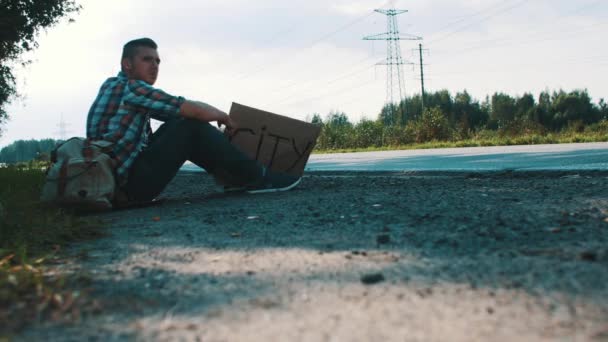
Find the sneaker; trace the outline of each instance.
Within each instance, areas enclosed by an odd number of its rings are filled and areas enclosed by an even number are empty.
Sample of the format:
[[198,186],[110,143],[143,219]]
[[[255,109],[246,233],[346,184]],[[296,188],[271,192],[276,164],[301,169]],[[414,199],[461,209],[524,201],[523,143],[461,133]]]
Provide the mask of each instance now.
[[223,186],[223,192],[226,193],[233,193],[244,192],[248,189],[246,187],[240,186],[232,186],[227,185]]
[[276,192],[283,191],[287,191],[297,186],[301,182],[301,177],[291,175],[284,173],[265,170],[265,174],[261,182],[257,184],[251,186],[246,189],[247,193],[254,194]]

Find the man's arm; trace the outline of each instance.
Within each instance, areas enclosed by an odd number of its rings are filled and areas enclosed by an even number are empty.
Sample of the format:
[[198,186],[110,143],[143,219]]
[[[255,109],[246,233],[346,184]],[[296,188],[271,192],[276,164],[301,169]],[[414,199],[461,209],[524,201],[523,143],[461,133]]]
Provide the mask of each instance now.
[[182,117],[196,120],[206,122],[217,121],[219,125],[225,125],[229,131],[235,128],[235,124],[228,115],[224,112],[212,106],[202,102],[196,101],[185,100],[181,106],[179,113]]
[[152,118],[162,121],[166,121],[176,115],[205,122],[217,121],[219,125],[225,125],[229,132],[235,128],[235,124],[226,113],[212,106],[202,102],[186,100],[182,97],[177,97],[166,93],[160,89],[155,88],[143,81],[137,80],[129,80],[128,85],[129,93],[122,99],[127,103],[131,105],[147,109]]

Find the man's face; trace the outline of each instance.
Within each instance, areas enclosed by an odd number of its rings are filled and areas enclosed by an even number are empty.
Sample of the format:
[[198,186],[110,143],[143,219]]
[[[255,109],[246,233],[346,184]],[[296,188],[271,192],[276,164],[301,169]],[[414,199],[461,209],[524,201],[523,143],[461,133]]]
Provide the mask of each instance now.
[[137,47],[137,54],[132,59],[128,59],[123,60],[123,69],[129,78],[132,79],[142,80],[151,85],[155,83],[158,75],[160,60],[157,50],[149,47]]

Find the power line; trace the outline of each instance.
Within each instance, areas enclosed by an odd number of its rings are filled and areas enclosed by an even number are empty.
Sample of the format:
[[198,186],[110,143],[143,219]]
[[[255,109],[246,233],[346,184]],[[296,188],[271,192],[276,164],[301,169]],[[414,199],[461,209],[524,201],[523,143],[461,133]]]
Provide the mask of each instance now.
[[435,53],[437,55],[448,54],[452,55],[472,51],[507,47],[541,43],[551,41],[573,39],[580,39],[579,34],[591,31],[595,31],[591,27],[603,26],[608,25],[605,21],[604,23],[595,23],[576,30],[566,32],[562,32],[560,36],[556,37],[554,32],[546,32],[542,31],[534,33],[533,31],[529,37],[533,39],[523,39],[513,40],[513,38],[506,37],[482,41],[470,46],[459,50],[443,51],[439,51]]
[[[301,82],[297,80],[290,80],[289,82],[278,86],[276,91],[272,92],[273,94],[278,92],[282,92],[295,86],[299,86],[313,84],[322,83],[317,80],[310,80],[306,82]],[[368,56],[363,59],[356,62],[348,66],[349,68],[355,66],[361,65],[370,61],[374,56]],[[338,76],[337,78],[324,82],[326,84],[331,83],[339,79],[341,79],[351,75],[352,74],[350,71],[344,76]],[[307,88],[309,87],[304,87]]]
[[[576,8],[571,11],[569,11],[567,16],[559,16],[555,19],[572,17],[575,15],[595,6],[604,1],[605,0],[598,0],[600,1],[595,1]],[[495,43],[499,41],[509,41],[514,39],[510,37],[504,37],[502,38],[487,40],[482,42],[478,42],[478,44],[473,46],[473,48],[480,46],[487,46],[488,43]],[[541,30],[531,31],[532,37],[542,35],[548,34],[552,37],[555,37],[555,28],[551,28],[548,30]],[[560,30],[560,35],[576,33],[583,32],[583,30],[567,31]],[[587,28],[599,25],[603,25],[607,23],[600,22],[587,26]],[[517,41],[521,41],[521,39],[517,38]],[[533,28],[536,25],[532,25]],[[527,38],[530,38],[529,34]],[[449,52],[452,53],[452,51]]]
[[[293,97],[294,94],[300,95],[302,94],[302,90],[308,89],[318,84],[323,84],[326,86],[361,73],[368,70],[374,66],[371,66],[366,63],[366,64],[363,68],[359,68],[354,71],[350,71],[346,73],[336,77],[329,79],[325,81],[321,81],[315,80],[304,83],[306,86],[299,89],[296,93],[287,96],[279,100],[278,99],[278,103],[282,103],[286,100],[288,100]],[[369,61],[374,57],[368,57],[364,61]],[[298,84],[295,82],[291,84],[292,86]],[[360,65],[363,63],[356,63],[355,65]]]
[[459,28],[444,35],[436,39],[433,39],[428,42],[427,45],[430,44],[447,39],[455,34],[475,25],[488,20],[489,19],[496,16],[507,12],[523,5],[530,0],[521,0],[512,5],[486,16],[476,22],[471,23],[467,25],[459,27]]
[[[353,72],[355,73],[351,73],[351,75],[345,75],[341,77],[336,78],[331,81],[327,82],[326,85],[333,83],[341,79],[343,79],[358,73],[360,72]],[[290,95],[276,102],[273,103],[276,104],[280,104],[284,103],[295,96],[291,95]],[[370,66],[368,65],[365,70],[361,70],[363,71],[371,69],[374,66]],[[301,91],[296,94],[298,95],[302,95]],[[325,94],[332,94],[332,92],[329,92]],[[339,91],[342,92],[342,91],[343,90]],[[344,88],[347,89],[349,88]],[[316,98],[318,97],[313,97]]]
[[[329,38],[338,33],[343,31],[372,15],[368,13],[355,19],[339,28],[329,33],[325,34],[321,37],[312,41],[312,42],[308,44],[307,50],[313,47],[317,44]],[[284,63],[290,61],[289,59],[285,59],[280,62],[260,67],[255,70],[245,74],[238,78],[237,81],[241,81],[252,76],[268,69]]]
[[464,16],[457,20],[449,23],[441,27],[428,35],[428,36],[432,37],[437,34],[442,32],[449,28],[465,21],[470,18],[475,17],[476,17],[487,12],[491,12],[499,7],[506,5],[508,2],[507,0],[506,4],[503,0],[498,6],[495,4],[490,5],[492,6],[487,7],[482,10],[477,11],[469,15]]
[[[310,49],[319,43],[351,27],[369,17],[374,13],[372,11],[371,13],[367,13],[358,17],[342,26],[337,29],[330,32],[322,35],[318,38],[307,44],[309,46],[305,49]],[[242,75],[236,80],[241,81],[261,72],[266,70],[288,62],[292,62],[299,57],[289,59],[283,59],[282,61],[269,65],[263,66],[251,72]],[[389,5],[393,0],[388,0],[380,7],[383,8]],[[315,59],[311,61],[305,65],[307,66],[316,63]],[[304,67],[300,64],[299,67],[301,69]],[[290,84],[298,82],[297,81],[293,81]],[[298,55],[302,57],[302,54]]]
[[341,94],[350,91],[358,89],[363,87],[368,86],[374,82],[372,81],[366,81],[362,83],[355,86],[351,86],[343,88],[341,88],[335,91],[329,92],[327,92],[321,95],[298,100],[297,101],[289,102],[288,101],[287,105],[293,104],[296,104],[304,102],[309,102],[313,100],[315,100],[326,97],[326,96],[331,95]]

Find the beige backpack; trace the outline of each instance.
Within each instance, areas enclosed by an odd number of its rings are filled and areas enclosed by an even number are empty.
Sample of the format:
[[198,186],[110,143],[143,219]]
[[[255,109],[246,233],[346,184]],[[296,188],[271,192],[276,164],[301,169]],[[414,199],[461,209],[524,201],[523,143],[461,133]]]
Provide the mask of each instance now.
[[51,165],[47,171],[46,181],[42,190],[41,201],[58,206],[84,211],[99,211],[111,209],[116,189],[114,173],[114,162],[108,154],[112,151],[113,143],[106,141],[92,141],[82,138],[71,138],[56,148],[51,155]]

